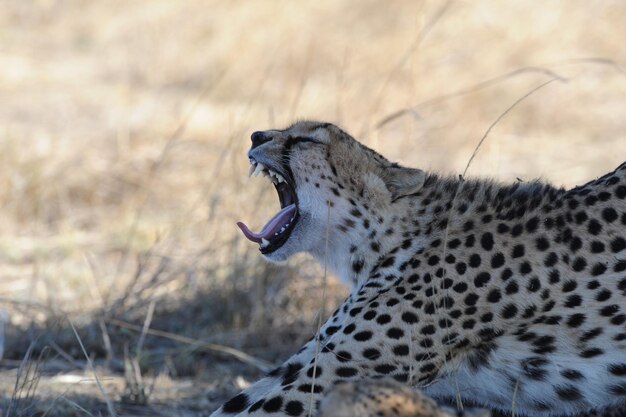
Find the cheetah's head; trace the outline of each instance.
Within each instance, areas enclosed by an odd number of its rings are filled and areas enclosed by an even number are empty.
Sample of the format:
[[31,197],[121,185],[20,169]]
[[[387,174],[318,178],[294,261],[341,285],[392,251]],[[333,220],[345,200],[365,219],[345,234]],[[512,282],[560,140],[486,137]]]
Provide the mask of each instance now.
[[259,244],[260,252],[270,260],[281,261],[298,252],[304,251],[319,254],[325,250],[326,230],[331,244],[330,250],[335,250],[343,242],[360,245],[356,223],[370,217],[373,226],[388,208],[403,197],[418,192],[424,183],[425,175],[421,170],[401,167],[361,144],[335,125],[302,120],[283,130],[269,130],[252,133],[252,146],[248,153],[251,164],[249,173],[256,175],[262,173],[272,181],[278,193],[281,209],[258,233],[252,232],[242,221],[237,224],[248,239]]

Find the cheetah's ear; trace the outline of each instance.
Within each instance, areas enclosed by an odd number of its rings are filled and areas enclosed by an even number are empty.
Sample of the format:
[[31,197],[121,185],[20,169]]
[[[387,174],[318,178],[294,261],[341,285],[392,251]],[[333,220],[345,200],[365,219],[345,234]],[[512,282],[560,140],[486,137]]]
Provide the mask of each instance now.
[[382,178],[386,185],[392,196],[392,201],[405,196],[416,193],[421,190],[424,184],[426,176],[425,172],[419,169],[395,166],[385,168]]

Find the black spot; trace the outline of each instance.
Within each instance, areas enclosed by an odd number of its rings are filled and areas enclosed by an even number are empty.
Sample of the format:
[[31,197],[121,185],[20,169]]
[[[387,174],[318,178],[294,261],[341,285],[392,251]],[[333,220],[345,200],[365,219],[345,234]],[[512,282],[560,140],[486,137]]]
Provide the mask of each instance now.
[[510,268],[506,268],[502,271],[501,275],[501,279],[504,283],[506,281],[513,276],[513,273],[511,269]]
[[479,288],[482,287],[490,281],[491,277],[489,273],[485,272],[481,272],[475,277],[474,281],[474,285]]
[[586,342],[595,338],[601,334],[603,332],[602,328],[597,327],[584,333],[583,334],[580,339],[581,342]]
[[265,401],[266,400],[262,399],[256,402],[249,407],[248,412],[251,413],[255,411],[256,411],[262,407]]
[[311,378],[318,378],[322,373],[322,369],[320,366],[316,366],[315,368],[311,366],[307,371],[307,376]]
[[362,259],[356,259],[352,264],[352,268],[354,272],[358,274],[362,269],[364,265],[364,260]]
[[409,354],[409,349],[408,345],[404,344],[400,345],[398,345],[393,348],[393,354],[397,356],[405,356]]
[[338,367],[335,372],[337,376],[344,378],[348,378],[356,376],[358,373],[357,369],[356,369],[352,367]]
[[602,218],[608,223],[610,223],[614,221],[618,218],[618,214],[615,209],[609,207],[602,209]]
[[475,320],[471,319],[470,319],[463,322],[462,327],[465,329],[471,329],[473,328],[475,324]]
[[504,319],[508,319],[513,318],[517,314],[518,310],[516,305],[511,303],[504,307],[502,311],[501,315]]
[[361,342],[366,341],[372,338],[372,334],[373,335],[371,331],[360,331],[362,332],[355,333],[353,337],[355,340]]
[[494,289],[490,291],[487,297],[487,300],[492,303],[497,303],[501,298],[501,294],[499,290],[498,289]]
[[554,252],[550,252],[546,257],[544,261],[544,265],[547,267],[551,267],[555,265],[558,261],[558,257],[556,253]]
[[526,229],[528,233],[532,233],[536,231],[538,227],[539,223],[539,219],[536,217],[532,217],[534,218],[529,219],[526,224]]
[[594,235],[598,235],[602,230],[602,226],[597,220],[593,219],[591,219],[588,224],[588,232]]
[[464,299],[466,305],[471,306],[475,305],[479,297],[475,294],[474,293],[470,293],[465,297],[465,301]]
[[377,323],[381,325],[387,324],[387,323],[391,322],[391,316],[387,314],[383,314],[379,316],[378,316],[376,320]]
[[303,405],[300,401],[295,401],[295,400],[287,403],[285,407],[285,411],[287,415],[291,416],[296,417],[300,416],[304,410]]
[[581,296],[577,294],[573,294],[568,297],[564,305],[569,308],[574,308],[580,306],[582,302],[582,300]]
[[596,277],[605,273],[606,271],[606,265],[605,265],[601,263],[596,263],[591,270],[591,275],[595,277]]
[[461,262],[460,262],[456,264],[455,267],[456,270],[459,275],[463,275],[466,271],[467,267],[465,263]]
[[626,241],[625,239],[621,237],[616,237],[611,243],[611,249],[613,253],[617,253],[625,249],[626,249]]
[[518,258],[524,256],[525,252],[525,249],[523,245],[519,244],[517,245],[515,245],[512,250],[511,255],[512,258]]
[[481,322],[484,323],[488,323],[492,321],[493,319],[493,314],[491,313],[484,313],[480,318]]
[[573,291],[577,288],[577,282],[573,280],[569,280],[564,283],[561,291],[565,293]]
[[571,238],[570,246],[570,250],[573,252],[575,252],[582,248],[582,241],[578,236]]
[[516,293],[519,291],[519,287],[516,281],[514,280],[513,280],[509,282],[505,288],[505,291],[507,295],[511,295]]
[[584,379],[584,377],[581,372],[571,369],[565,369],[560,372],[563,377],[570,380],[577,380]]
[[449,242],[448,243],[448,247],[452,249],[456,249],[459,245],[460,247],[461,242],[457,237]]
[[491,264],[492,268],[496,269],[504,265],[505,261],[505,259],[504,255],[500,252],[499,252],[495,254],[494,254],[491,260]]
[[282,406],[283,401],[282,397],[278,396],[277,396],[265,401],[263,405],[263,410],[268,413],[271,413],[278,412]]
[[622,199],[626,198],[626,186],[622,185],[619,186],[615,188],[615,196],[621,199]]
[[323,388],[322,386],[317,384],[313,385],[309,384],[310,383],[306,383],[298,386],[298,391],[303,392],[309,394],[312,392],[315,393],[321,393],[323,392]]
[[603,289],[599,291],[596,296],[596,301],[601,302],[608,300],[611,296],[612,294],[610,290],[606,289]]
[[[409,324],[413,324],[418,322],[418,316],[411,312],[404,312],[401,317],[403,321]],[[371,332],[369,332],[370,334],[370,338],[371,336]]]
[[350,334],[356,329],[356,325],[354,323],[350,323],[343,329],[343,333],[346,334]]
[[488,251],[492,250],[494,243],[493,235],[491,233],[487,232],[482,235],[481,240],[481,245],[484,249]]
[[386,375],[396,370],[397,368],[396,366],[388,364],[382,364],[384,365],[379,365],[374,368],[375,371],[380,374],[384,374]]
[[560,282],[560,274],[558,270],[554,269],[555,270],[551,270],[549,274],[549,280],[550,284],[555,284],[559,282]]
[[468,285],[464,282],[459,282],[452,287],[454,291],[458,293],[462,293],[466,291],[468,289]]
[[593,253],[600,253],[604,252],[605,248],[605,246],[602,242],[598,241],[593,241],[590,246],[592,254]]
[[599,310],[600,315],[604,317],[610,317],[616,314],[619,310],[619,306],[617,304],[614,304],[606,306]]
[[596,348],[592,348],[584,350],[580,353],[580,357],[587,358],[591,358],[600,355],[604,353],[602,349]]
[[231,399],[223,405],[223,412],[231,414],[232,413],[240,413],[248,406],[249,400],[248,396],[244,393],[240,393]]
[[536,248],[541,251],[546,251],[550,246],[548,239],[544,237],[539,237],[536,241]]
[[546,379],[547,371],[542,367],[549,362],[543,358],[536,357],[530,358],[522,362],[522,367],[526,376],[531,379],[540,381]]
[[478,254],[474,254],[470,256],[469,262],[469,266],[473,268],[477,268],[480,266],[481,262],[481,258]]
[[523,226],[520,224],[516,224],[511,230],[511,235],[514,237],[520,236],[523,231]]
[[609,391],[614,395],[626,395],[626,383],[620,383],[622,384],[617,384],[609,386]]
[[585,322],[586,318],[585,314],[579,313],[575,313],[570,316],[566,322],[569,327],[575,328],[579,327]]
[[618,376],[626,376],[626,363],[621,363],[617,364],[613,364],[609,365],[608,369],[611,374]]
[[574,271],[579,272],[583,271],[586,268],[587,264],[586,260],[583,258],[581,257],[579,257],[574,260],[572,267]]
[[566,401],[575,401],[581,399],[582,395],[579,390],[575,386],[571,385],[566,385],[560,386],[555,387],[555,391],[561,400]]
[[[375,310],[369,310],[363,315],[363,319],[367,321],[369,321],[373,320],[376,316],[377,314]],[[403,287],[398,287],[401,288]]]
[[526,275],[531,272],[532,272],[532,268],[529,262],[523,262],[520,266],[519,270],[522,275]]
[[397,328],[393,327],[395,328],[390,328],[387,332],[387,336],[393,339],[399,339],[403,337],[404,336],[404,332],[401,329]]

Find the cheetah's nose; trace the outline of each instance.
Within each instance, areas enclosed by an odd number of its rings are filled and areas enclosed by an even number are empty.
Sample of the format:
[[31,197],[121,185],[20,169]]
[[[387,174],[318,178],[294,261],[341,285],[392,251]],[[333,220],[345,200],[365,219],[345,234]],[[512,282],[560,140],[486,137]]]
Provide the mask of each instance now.
[[251,149],[255,149],[254,148],[263,144],[271,140],[271,138],[265,132],[257,131],[251,135],[252,145]]

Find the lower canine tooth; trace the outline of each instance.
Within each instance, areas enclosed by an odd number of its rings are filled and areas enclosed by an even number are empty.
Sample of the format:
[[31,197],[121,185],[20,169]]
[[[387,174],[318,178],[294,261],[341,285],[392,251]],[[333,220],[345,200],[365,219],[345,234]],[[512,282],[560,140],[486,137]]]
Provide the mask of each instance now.
[[256,163],[252,163],[249,168],[248,173],[248,177],[250,177],[253,173],[255,171]]
[[254,176],[256,177],[264,168],[263,164],[259,163],[258,163],[254,172]]
[[261,246],[266,246],[270,243],[269,242],[267,239],[263,238],[261,240]]

